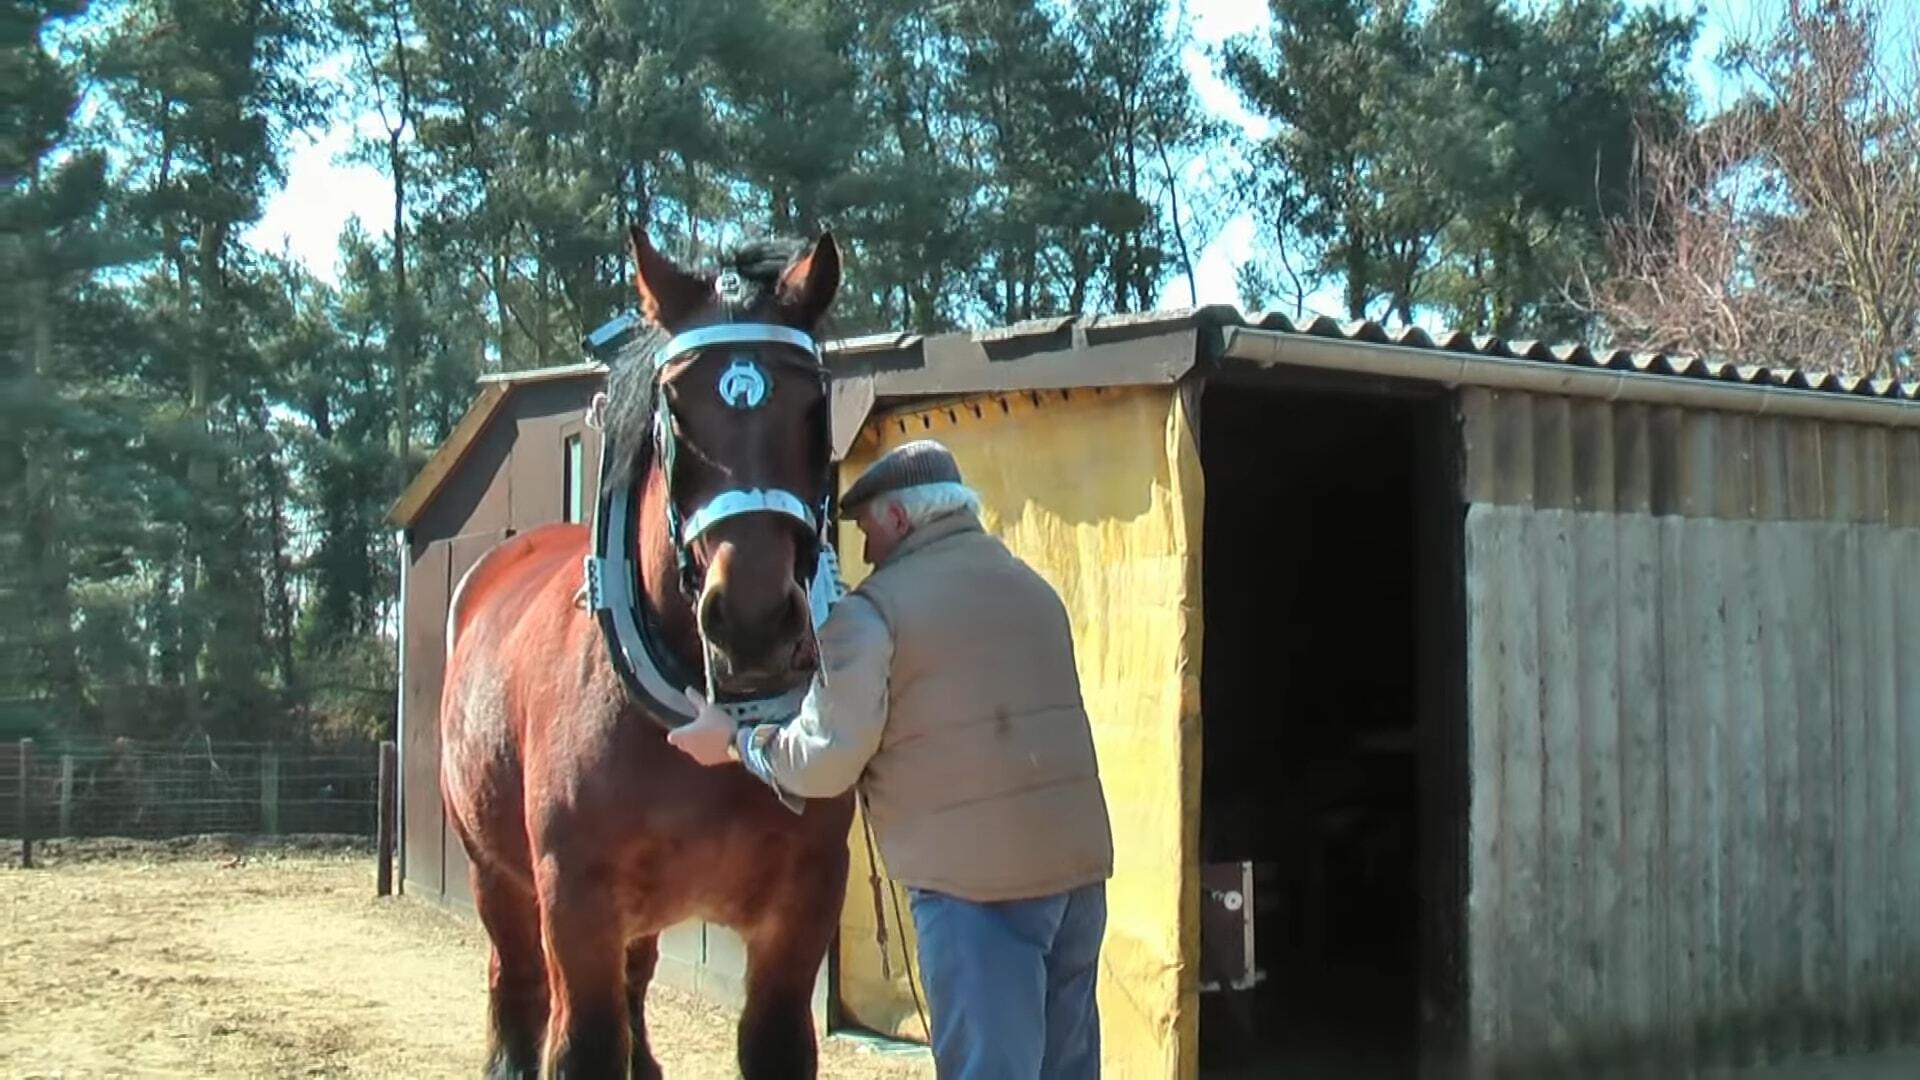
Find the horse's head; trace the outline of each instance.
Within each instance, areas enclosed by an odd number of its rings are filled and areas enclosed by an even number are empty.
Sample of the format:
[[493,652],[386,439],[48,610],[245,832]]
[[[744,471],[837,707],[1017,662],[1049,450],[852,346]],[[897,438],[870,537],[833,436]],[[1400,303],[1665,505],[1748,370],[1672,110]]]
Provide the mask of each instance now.
[[811,343],[840,285],[840,253],[830,234],[811,244],[764,242],[743,246],[712,273],[689,273],[658,252],[640,228],[630,232],[639,297],[645,317],[668,336],[656,382],[659,460],[675,560],[720,692],[751,695],[786,687],[797,677],[810,635],[806,585],[814,572],[830,483],[830,435],[825,371]]

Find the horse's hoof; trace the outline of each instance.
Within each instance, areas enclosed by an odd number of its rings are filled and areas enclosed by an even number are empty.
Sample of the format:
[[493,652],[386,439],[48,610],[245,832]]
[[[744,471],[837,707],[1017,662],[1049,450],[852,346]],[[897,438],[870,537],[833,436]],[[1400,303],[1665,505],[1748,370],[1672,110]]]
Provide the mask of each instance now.
[[484,1080],[538,1080],[539,1068],[537,1063],[532,1064],[516,1063],[505,1052],[494,1054],[488,1062],[482,1074]]

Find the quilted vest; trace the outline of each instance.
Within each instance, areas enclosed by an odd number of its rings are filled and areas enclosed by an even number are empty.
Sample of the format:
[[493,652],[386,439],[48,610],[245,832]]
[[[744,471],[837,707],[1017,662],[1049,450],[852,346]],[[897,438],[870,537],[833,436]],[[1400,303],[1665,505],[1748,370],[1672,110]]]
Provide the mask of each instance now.
[[856,591],[870,599],[888,623],[895,650],[888,685],[889,712],[880,747],[868,764],[863,786],[888,873],[903,884],[980,902],[1035,898],[1106,880],[1112,873],[1112,836],[1088,718],[1083,707],[1067,610],[1051,586],[964,511],[937,519],[909,534]]

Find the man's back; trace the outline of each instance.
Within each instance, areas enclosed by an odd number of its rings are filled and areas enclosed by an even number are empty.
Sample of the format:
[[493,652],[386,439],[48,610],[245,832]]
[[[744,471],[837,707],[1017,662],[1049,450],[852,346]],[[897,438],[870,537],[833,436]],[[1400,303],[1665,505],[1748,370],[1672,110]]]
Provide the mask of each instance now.
[[895,645],[888,685],[888,717],[878,753],[868,763],[865,787],[890,872],[901,883],[983,902],[1046,895],[1105,880],[1112,870],[1112,840],[1089,724],[1082,703],[1067,612],[1049,584],[982,529],[972,514],[955,513],[920,526],[855,592],[881,611]]

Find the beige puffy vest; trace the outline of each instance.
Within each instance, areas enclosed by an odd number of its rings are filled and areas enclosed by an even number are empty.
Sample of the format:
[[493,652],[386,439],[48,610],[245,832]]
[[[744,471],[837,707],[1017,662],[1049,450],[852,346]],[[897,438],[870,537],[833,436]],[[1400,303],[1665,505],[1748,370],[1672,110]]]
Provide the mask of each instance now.
[[890,877],[903,884],[983,902],[1047,896],[1109,878],[1113,860],[1111,828],[1075,666],[1070,626],[1064,606],[1050,585],[966,513],[957,513],[916,529],[856,590],[872,601],[889,625],[894,645],[887,720],[879,749],[868,764],[863,786]]

